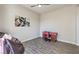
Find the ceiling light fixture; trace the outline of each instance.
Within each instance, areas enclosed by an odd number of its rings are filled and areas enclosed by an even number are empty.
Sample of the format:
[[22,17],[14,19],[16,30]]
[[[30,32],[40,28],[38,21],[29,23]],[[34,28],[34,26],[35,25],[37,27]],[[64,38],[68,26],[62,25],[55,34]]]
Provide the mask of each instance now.
[[38,7],[47,6],[51,4],[36,4],[34,5],[29,6],[32,7]]
[[42,7],[43,6],[39,4],[38,7]]

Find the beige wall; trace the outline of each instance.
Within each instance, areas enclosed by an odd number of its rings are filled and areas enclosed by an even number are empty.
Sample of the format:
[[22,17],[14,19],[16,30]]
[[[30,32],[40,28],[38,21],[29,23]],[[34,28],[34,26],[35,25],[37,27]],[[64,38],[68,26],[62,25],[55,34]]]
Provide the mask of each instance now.
[[4,15],[3,16],[4,12],[4,8],[3,5],[0,5],[0,30],[2,33],[4,25],[3,26],[4,19],[3,21]]
[[[16,5],[1,5],[4,6],[0,8],[3,8],[3,12],[1,10],[0,12],[2,12],[3,14],[4,15],[2,20],[4,20],[3,24],[4,26],[3,30],[4,29],[3,31],[9,33],[13,36],[20,39],[21,41],[25,41],[35,38],[39,37],[39,30],[40,32],[39,28],[40,24],[39,23],[39,15],[29,10],[24,7]],[[30,19],[30,22],[31,26],[30,27],[24,26],[26,27],[15,27],[15,23],[14,25],[15,17],[18,16],[22,16],[26,17]]]
[[[0,5],[0,31],[2,31],[8,33],[9,33],[13,36],[18,38],[22,41],[26,41],[37,37],[41,36],[42,32],[47,30],[48,31],[53,31],[58,32],[58,40],[61,41],[70,43],[77,44],[79,45],[79,7],[75,6],[70,6],[62,8],[46,13],[43,14],[39,16],[37,13],[31,11],[26,8],[19,5]],[[17,15],[26,17],[30,18],[31,25],[30,27],[24,26],[26,27],[15,27],[14,20],[15,22],[15,16],[19,16]]]
[[76,43],[75,40],[76,42],[75,35],[75,27],[76,13],[76,7],[74,6],[67,6],[69,7],[65,7],[54,11],[52,11],[48,13],[46,13],[41,15],[41,18],[40,22],[41,20],[40,25],[40,32],[41,36],[43,31],[47,31],[58,32],[58,40],[61,41],[75,44]]
[[79,45],[79,5],[77,8],[77,13],[76,11],[77,15],[76,26],[77,27],[76,29],[77,31],[76,30],[77,36],[76,34],[77,39],[76,42],[77,40],[77,45]]

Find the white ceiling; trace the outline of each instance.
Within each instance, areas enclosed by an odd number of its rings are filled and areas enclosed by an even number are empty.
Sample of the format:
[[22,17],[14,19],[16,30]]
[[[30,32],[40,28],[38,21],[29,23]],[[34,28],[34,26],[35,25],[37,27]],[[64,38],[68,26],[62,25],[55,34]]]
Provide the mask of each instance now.
[[48,12],[52,10],[54,10],[58,8],[61,8],[67,6],[69,5],[61,4],[56,4],[44,5],[41,7],[29,7],[35,4],[23,4],[25,5],[21,5],[35,12],[40,14]]

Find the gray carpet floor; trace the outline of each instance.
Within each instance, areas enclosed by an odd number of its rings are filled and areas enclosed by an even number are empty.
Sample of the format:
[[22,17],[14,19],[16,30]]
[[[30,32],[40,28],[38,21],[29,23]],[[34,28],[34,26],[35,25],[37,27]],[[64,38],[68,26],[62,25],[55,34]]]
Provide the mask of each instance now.
[[25,48],[25,52],[23,53],[28,54],[79,54],[79,47],[75,45],[67,43],[56,41],[58,42],[48,42],[44,40],[41,38],[36,38],[38,39],[34,39],[29,41],[24,42],[23,44]]

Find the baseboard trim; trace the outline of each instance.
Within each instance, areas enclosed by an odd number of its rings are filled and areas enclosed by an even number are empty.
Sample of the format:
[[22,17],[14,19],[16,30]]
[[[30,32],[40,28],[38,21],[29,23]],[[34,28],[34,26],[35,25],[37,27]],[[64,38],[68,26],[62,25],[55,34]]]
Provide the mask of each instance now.
[[30,41],[31,40],[41,38],[39,36],[37,37],[32,38],[25,40],[23,40],[22,43],[27,42],[25,41]]
[[78,42],[76,45],[79,46]]
[[[58,41],[67,43],[72,44],[78,46],[79,46],[79,44],[72,42],[70,42],[62,40],[56,40]],[[29,41],[34,39],[43,38],[39,36],[37,37],[32,38],[22,41],[22,43],[23,43],[27,41]]]
[[[77,45],[76,43],[72,42],[65,41],[61,40],[57,40],[59,41],[71,44],[76,45]],[[78,45],[78,46],[79,46],[79,45]]]

